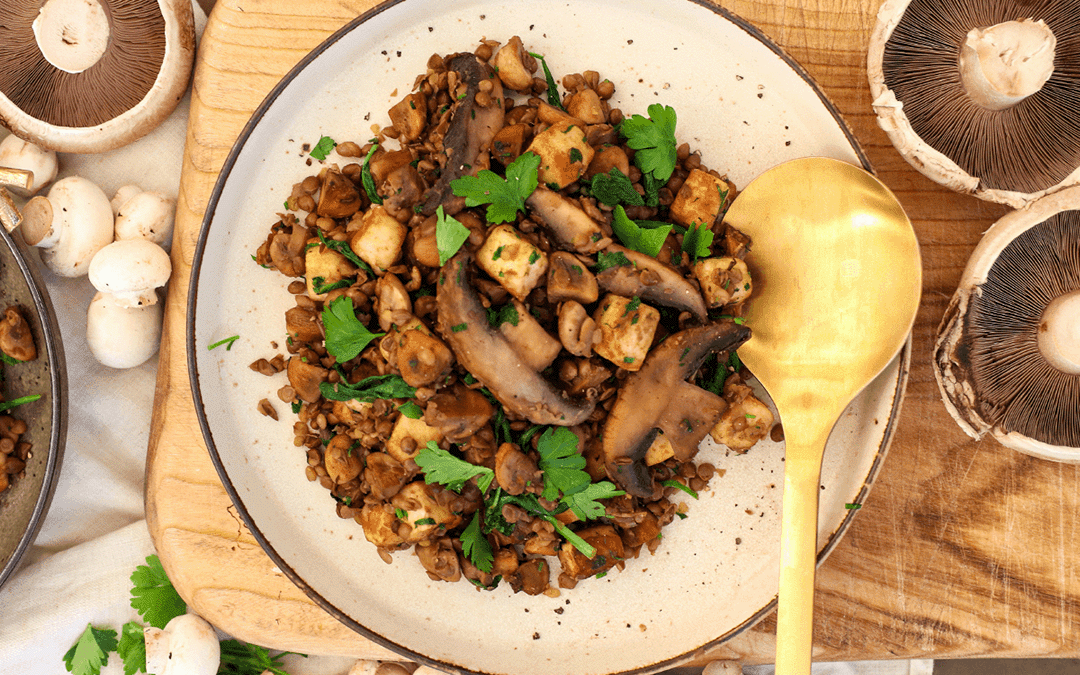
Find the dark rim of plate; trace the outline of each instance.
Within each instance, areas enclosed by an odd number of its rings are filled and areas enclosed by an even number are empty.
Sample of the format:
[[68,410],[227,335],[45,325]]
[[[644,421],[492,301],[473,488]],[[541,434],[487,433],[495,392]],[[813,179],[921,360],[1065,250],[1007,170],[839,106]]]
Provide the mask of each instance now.
[[50,403],[49,441],[42,485],[36,499],[33,511],[21,538],[0,571],[0,588],[16,570],[22,557],[33,542],[50,507],[64,452],[67,427],[67,402],[66,367],[60,329],[42,276],[37,266],[29,263],[23,250],[12,235],[0,226],[0,238],[17,266],[33,300],[36,323],[41,327],[37,349],[48,359],[49,384],[51,388]]
[[[444,671],[466,675],[484,675],[455,664],[435,660],[393,641],[358,623],[308,585],[274,548],[260,530],[245,507],[238,491],[228,476],[213,439],[200,389],[195,338],[195,321],[201,268],[208,239],[208,233],[226,182],[245,144],[266,113],[292,81],[319,56],[352,31],[381,13],[408,0],[388,0],[360,15],[335,32],[298,62],[267,95],[242,130],[223,164],[207,205],[193,259],[189,284],[186,323],[186,351],[189,379],[196,412],[205,442],[223,486],[249,530],[278,568],[317,604],[343,624],[376,644],[416,662]],[[704,0],[685,0],[709,10],[744,31],[774,53],[813,90],[845,136],[864,169],[873,174],[873,169],[863,149],[836,107],[809,73],[758,28],[730,11]],[[734,629],[687,653],[624,672],[619,675],[643,675],[683,665],[746,630],[774,611],[777,603],[773,600]],[[907,377],[910,339],[899,356],[902,365],[896,388],[892,394],[892,407],[880,447],[856,502],[861,504],[874,480],[891,441]],[[856,509],[851,508],[818,556],[819,564],[835,546],[855,515]]]

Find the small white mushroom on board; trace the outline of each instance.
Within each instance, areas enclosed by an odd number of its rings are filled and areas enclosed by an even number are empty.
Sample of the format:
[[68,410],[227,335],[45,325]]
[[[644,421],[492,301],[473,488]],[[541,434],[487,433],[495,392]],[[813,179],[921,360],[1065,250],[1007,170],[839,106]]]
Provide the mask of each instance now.
[[167,623],[164,629],[145,627],[144,634],[146,653],[146,671],[158,675],[216,675],[220,664],[220,644],[217,634],[208,622],[194,614],[184,614],[174,618]]
[[56,274],[67,277],[76,277],[88,274],[91,261],[99,251],[113,241],[114,222],[110,201],[101,188],[89,180],[78,176],[69,176],[54,183],[46,196],[36,195],[24,206],[21,230],[24,241],[29,245],[41,248],[41,258],[44,264]]

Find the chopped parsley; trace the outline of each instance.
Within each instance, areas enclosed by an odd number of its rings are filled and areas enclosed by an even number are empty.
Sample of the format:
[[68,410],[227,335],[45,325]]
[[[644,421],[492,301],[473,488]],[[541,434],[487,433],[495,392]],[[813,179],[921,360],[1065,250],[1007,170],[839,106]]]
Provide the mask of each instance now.
[[379,144],[374,144],[367,154],[361,168],[361,181],[370,201],[374,204],[381,205],[383,201],[377,190],[370,168],[371,157],[379,147]]
[[489,324],[492,328],[498,328],[504,323],[509,323],[513,326],[518,326],[520,320],[520,316],[516,306],[511,303],[500,307],[498,309],[492,308],[487,308],[486,311]]
[[335,384],[323,381],[319,386],[320,392],[325,399],[333,401],[342,401],[357,400],[363,402],[372,402],[378,400],[401,399],[413,399],[416,394],[416,389],[408,384],[398,375],[390,373],[384,375],[370,376],[354,384],[348,384],[343,381]]
[[589,188],[591,194],[599,201],[610,206],[622,204],[641,206],[645,204],[643,197],[634,189],[631,180],[617,168],[613,167],[606,174],[600,173],[593,176]]
[[547,85],[547,96],[549,104],[561,110],[566,111],[559,96],[557,84],[547,64],[544,56],[529,51],[529,55],[540,61],[542,68],[544,72]]
[[233,343],[239,339],[240,335],[235,335],[208,345],[208,350],[212,350],[220,346],[225,345],[227,351],[231,350]]
[[336,147],[337,143],[330,137],[326,136],[322,136],[313,148],[310,150],[309,155],[314,158],[320,160],[325,160],[330,152]]
[[661,484],[665,486],[676,488],[686,493],[695,499],[699,498],[698,493],[689,487],[677,480],[672,479],[661,481]]
[[24,404],[36,401],[43,397],[39,394],[33,394],[6,401],[0,402],[0,412],[8,410]]
[[625,266],[633,266],[633,264],[625,254],[620,251],[614,252],[602,252],[598,254],[596,271],[599,273],[611,268]]

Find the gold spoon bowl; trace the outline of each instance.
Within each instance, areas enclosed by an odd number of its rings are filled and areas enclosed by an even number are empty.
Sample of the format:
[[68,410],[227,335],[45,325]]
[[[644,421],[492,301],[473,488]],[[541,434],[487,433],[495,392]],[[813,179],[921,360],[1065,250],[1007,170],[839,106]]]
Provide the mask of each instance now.
[[780,164],[759,176],[739,194],[724,220],[751,237],[753,254],[748,256],[755,289],[745,318],[754,335],[738,351],[743,362],[767,390],[777,408],[785,435],[785,473],[782,512],[776,667],[778,675],[810,673],[819,485],[824,446],[836,421],[854,397],[889,364],[906,341],[914,321],[921,294],[921,259],[917,240],[908,217],[888,188],[866,171],[845,162],[822,158],[805,158]]

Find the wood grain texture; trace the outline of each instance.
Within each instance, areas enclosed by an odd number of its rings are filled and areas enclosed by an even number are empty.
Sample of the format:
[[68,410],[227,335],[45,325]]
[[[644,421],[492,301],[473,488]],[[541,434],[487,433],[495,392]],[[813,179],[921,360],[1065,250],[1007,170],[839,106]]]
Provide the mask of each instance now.
[[[924,297],[914,328],[911,376],[894,442],[869,500],[818,575],[815,630],[815,659],[837,660],[973,656],[1080,656],[1080,568],[1074,551],[1080,528],[1080,468],[1024,457],[991,441],[973,442],[962,433],[943,407],[930,367],[932,344],[944,309],[981,234],[1008,209],[946,191],[908,167],[876,124],[865,74],[865,55],[879,0],[733,0],[721,4],[758,26],[808,70],[844,115],[882,180],[894,191],[914,223],[924,256]],[[392,659],[392,654],[357,636],[317,606],[275,568],[236,515],[202,443],[187,380],[184,327],[188,279],[202,217],[218,172],[232,144],[261,98],[300,58],[337,28],[375,4],[364,0],[218,0],[202,39],[196,70],[173,249],[174,277],[170,285],[147,467],[147,519],[165,569],[194,610],[234,636],[283,650]],[[702,658],[732,658],[748,663],[771,662],[774,651],[774,617]]]

